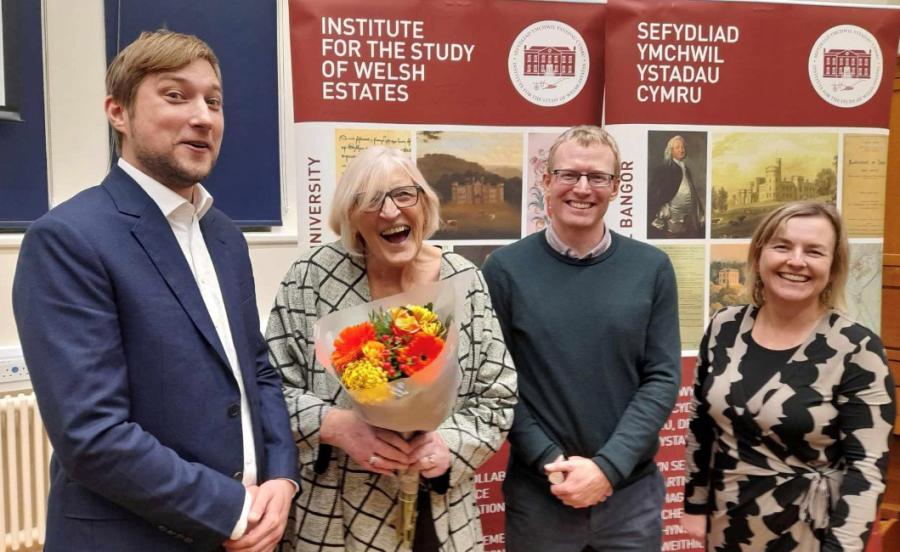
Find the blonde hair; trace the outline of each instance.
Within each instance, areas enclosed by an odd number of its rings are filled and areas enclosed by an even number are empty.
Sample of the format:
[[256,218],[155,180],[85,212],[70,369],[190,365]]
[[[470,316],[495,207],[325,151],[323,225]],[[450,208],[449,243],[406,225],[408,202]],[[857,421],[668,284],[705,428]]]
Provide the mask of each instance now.
[[[133,109],[137,91],[142,81],[149,74],[179,69],[199,59],[209,61],[221,85],[221,73],[218,60],[210,46],[194,35],[188,35],[162,29],[150,32],[144,32],[133,42],[117,54],[108,67],[106,75],[106,93],[124,107],[129,115],[133,115]],[[122,134],[114,129],[117,152],[121,153]]]
[[366,205],[379,195],[388,191],[392,180],[397,174],[403,174],[423,189],[419,201],[423,203],[424,223],[422,240],[429,239],[438,230],[440,223],[440,203],[437,195],[408,155],[397,149],[381,146],[373,146],[358,154],[347,166],[336,188],[328,221],[331,229],[339,235],[344,246],[351,253],[362,255],[365,247],[352,220],[361,205]]
[[795,217],[822,217],[829,221],[835,233],[835,245],[828,284],[820,296],[820,300],[824,306],[842,311],[846,311],[845,292],[849,268],[849,249],[847,236],[840,216],[833,205],[819,202],[805,201],[797,201],[784,204],[769,213],[759,224],[753,234],[748,252],[747,265],[748,274],[747,283],[754,305],[761,306],[765,303],[763,286],[759,276],[759,262],[763,248],[777,233],[783,229],[787,221]]
[[555,155],[558,148],[564,143],[572,141],[583,147],[587,147],[599,144],[607,145],[612,151],[614,158],[614,174],[618,179],[621,169],[621,159],[619,149],[615,140],[606,130],[594,125],[580,125],[571,128],[562,133],[555,141],[549,150],[547,166],[547,174],[549,174],[555,169]]

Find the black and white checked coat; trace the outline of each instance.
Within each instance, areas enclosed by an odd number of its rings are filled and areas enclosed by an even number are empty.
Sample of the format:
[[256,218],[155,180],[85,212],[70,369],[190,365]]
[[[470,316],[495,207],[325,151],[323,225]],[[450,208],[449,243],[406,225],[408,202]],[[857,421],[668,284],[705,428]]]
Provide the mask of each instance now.
[[[331,312],[371,301],[369,286],[363,259],[349,254],[339,242],[306,251],[290,268],[278,292],[266,332],[272,363],[282,374],[284,392],[299,453],[301,492],[292,511],[281,550],[322,551],[401,550],[393,523],[397,512],[397,478],[372,474],[335,446],[324,474],[313,471],[319,451],[319,430],[323,415],[329,406],[351,407],[338,381],[315,360],[313,326],[317,319]],[[480,271],[469,289],[460,333],[459,364],[462,371],[460,389],[453,413],[438,430],[451,451],[450,490],[445,494],[430,493],[433,516],[442,551],[482,550],[482,536],[474,490],[474,471],[499,449],[511,425],[516,397],[516,374],[496,318]],[[470,262],[452,252],[442,254],[440,274],[442,280],[462,271],[477,270]]]

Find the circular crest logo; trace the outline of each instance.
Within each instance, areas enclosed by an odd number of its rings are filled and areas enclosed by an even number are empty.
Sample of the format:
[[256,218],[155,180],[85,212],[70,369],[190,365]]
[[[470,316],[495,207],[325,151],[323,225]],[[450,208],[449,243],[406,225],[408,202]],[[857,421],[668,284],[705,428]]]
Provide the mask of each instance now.
[[808,71],[811,84],[822,99],[835,106],[845,108],[856,107],[865,103],[875,95],[882,80],[883,66],[882,54],[876,38],[865,29],[854,25],[839,25],[829,29],[818,38],[809,55]]
[[589,71],[590,61],[586,44],[580,34],[571,26],[559,21],[545,20],[533,24],[524,29],[513,42],[508,59],[508,70],[511,81],[515,88],[525,99],[537,105],[551,107],[562,105],[576,97],[585,85]]

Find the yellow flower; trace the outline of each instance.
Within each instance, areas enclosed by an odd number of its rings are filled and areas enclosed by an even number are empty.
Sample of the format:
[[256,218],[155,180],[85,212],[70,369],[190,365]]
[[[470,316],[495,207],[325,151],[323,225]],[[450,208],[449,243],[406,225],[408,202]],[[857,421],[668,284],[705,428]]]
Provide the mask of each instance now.
[[429,309],[418,305],[407,305],[407,309],[412,312],[419,323],[422,332],[430,336],[439,336],[444,332],[444,327],[436,313]]
[[352,391],[351,395],[358,403],[365,404],[376,404],[392,398],[393,396],[390,385],[387,383],[382,383],[373,388],[356,391]]
[[406,309],[412,312],[416,319],[422,324],[438,321],[437,315],[432,311],[424,307],[417,305],[407,305]]
[[391,310],[391,314],[393,321],[393,326],[398,330],[408,333],[413,333],[419,331],[420,327],[418,321],[414,315],[404,308],[395,308]]
[[383,343],[376,341],[369,341],[363,345],[362,350],[365,359],[378,366],[382,365],[383,359],[382,357],[385,347]]
[[387,377],[382,368],[366,359],[350,362],[344,370],[340,380],[348,391],[355,391],[371,389],[387,382]]
[[444,329],[443,326],[439,320],[436,321],[424,323],[421,327],[423,333],[430,336],[436,337],[441,335]]

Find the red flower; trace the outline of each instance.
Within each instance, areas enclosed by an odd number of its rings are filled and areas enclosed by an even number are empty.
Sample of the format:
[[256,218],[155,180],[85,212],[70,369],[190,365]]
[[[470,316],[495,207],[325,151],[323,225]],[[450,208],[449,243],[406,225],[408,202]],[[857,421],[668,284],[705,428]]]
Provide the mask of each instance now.
[[423,334],[420,334],[413,338],[400,359],[400,367],[404,374],[408,376],[413,374],[424,368],[434,361],[443,349],[444,341],[440,338]]
[[365,322],[357,325],[348,327],[342,330],[334,342],[334,350],[331,357],[332,364],[338,374],[341,373],[345,365],[360,357],[362,353],[362,346],[369,341],[375,339],[375,332],[374,328],[370,322]]

